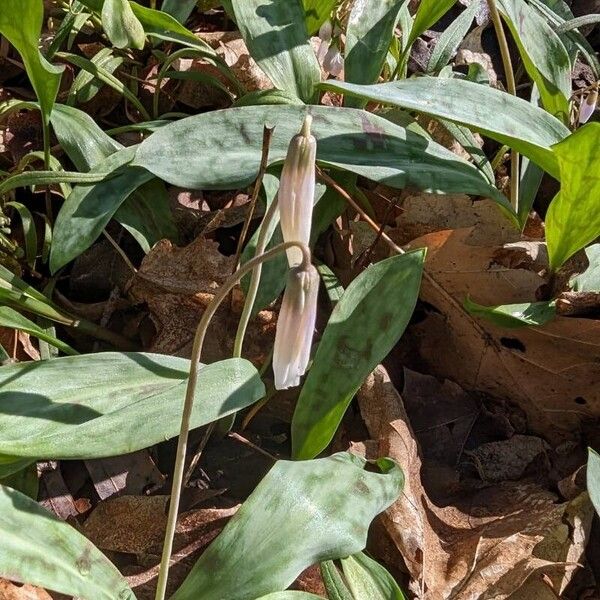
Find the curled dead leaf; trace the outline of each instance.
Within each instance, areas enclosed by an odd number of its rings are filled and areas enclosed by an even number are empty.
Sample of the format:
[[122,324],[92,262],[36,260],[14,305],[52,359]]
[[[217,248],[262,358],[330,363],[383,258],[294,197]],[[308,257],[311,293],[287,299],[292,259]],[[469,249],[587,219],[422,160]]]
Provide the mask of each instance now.
[[533,597],[541,591],[539,586],[548,586],[537,575],[546,574],[558,594],[562,594],[577,564],[582,560],[593,514],[587,494],[580,494],[572,502],[558,503],[555,495],[532,483],[516,482],[503,482],[493,486],[481,486],[450,494],[443,503],[431,500],[421,478],[426,465],[400,396],[383,367],[379,366],[369,377],[358,393],[359,405],[370,435],[379,442],[379,456],[390,456],[399,462],[405,474],[405,488],[400,499],[382,515],[382,523],[401,555],[412,579],[410,589],[415,596],[423,600],[472,600],[517,598],[514,595],[526,582]]

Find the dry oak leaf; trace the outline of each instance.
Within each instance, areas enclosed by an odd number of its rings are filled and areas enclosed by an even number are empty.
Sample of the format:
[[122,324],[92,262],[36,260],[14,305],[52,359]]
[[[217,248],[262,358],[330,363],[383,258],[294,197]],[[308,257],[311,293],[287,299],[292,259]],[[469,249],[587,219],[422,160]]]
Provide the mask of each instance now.
[[[201,236],[187,246],[180,248],[165,240],[159,241],[145,257],[138,272],[130,282],[129,295],[134,303],[146,303],[157,333],[149,351],[158,353],[189,357],[196,328],[204,311],[215,295],[216,291],[234,270],[234,257],[220,254],[217,243]],[[217,311],[209,326],[202,355],[203,362],[209,363],[230,357],[242,303],[234,302],[233,310],[229,311],[229,302],[225,301]],[[273,311],[266,310],[260,312],[249,324],[244,346],[244,355],[254,362],[263,363],[272,345],[276,320]],[[239,298],[239,292],[233,298]]]
[[0,579],[0,600],[52,600],[52,597],[43,589],[26,584],[27,585],[16,585],[4,579]]
[[[502,247],[474,245],[474,230],[466,229],[443,231],[423,236],[411,242],[410,248],[427,247],[426,271],[421,290],[421,299],[429,305],[425,318],[410,327],[408,337],[418,350],[425,371],[435,376],[453,380],[465,389],[481,391],[512,402],[526,412],[532,432],[558,443],[576,431],[584,417],[600,417],[600,320],[559,317],[544,326],[509,329],[496,326],[486,320],[473,317],[463,309],[463,302],[468,297],[485,306],[536,301],[536,290],[546,282],[540,274],[539,243],[523,242]],[[527,269],[505,266],[515,264],[506,252],[521,256],[518,263]],[[523,247],[530,253],[530,261],[522,259]]]
[[[550,578],[555,589],[560,595],[570,580],[575,564],[582,559],[594,511],[585,493],[570,503],[558,504],[554,495],[534,484],[507,482],[456,495],[442,507],[432,503],[421,481],[421,451],[408,421],[402,399],[383,367],[379,365],[358,392],[359,406],[370,435],[379,442],[379,456],[389,456],[399,463],[405,474],[405,487],[400,499],[382,515],[381,520],[403,559],[411,577],[411,592],[420,600],[503,600],[511,597],[524,583],[543,572]],[[547,585],[539,579],[539,586]]]

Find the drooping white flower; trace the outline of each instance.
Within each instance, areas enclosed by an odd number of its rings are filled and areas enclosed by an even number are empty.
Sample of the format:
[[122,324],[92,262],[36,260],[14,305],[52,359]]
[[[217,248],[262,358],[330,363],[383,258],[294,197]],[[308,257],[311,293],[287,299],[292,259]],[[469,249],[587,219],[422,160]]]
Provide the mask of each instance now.
[[598,89],[593,89],[586,97],[582,99],[580,107],[579,116],[579,124],[581,125],[587,123],[593,114],[597,106],[598,98]]
[[334,45],[332,45],[327,52],[323,60],[323,66],[324,70],[335,77],[337,77],[343,72],[344,66],[344,59],[339,49]]
[[316,316],[319,285],[319,276],[316,268],[310,264],[307,268],[295,267],[289,270],[287,282],[277,324],[273,357],[273,367],[275,388],[279,390],[297,386],[305,372],[309,361]]
[[[315,190],[316,146],[316,141],[310,132],[312,118],[309,114],[304,122],[301,132],[292,138],[283,167],[278,195],[281,231],[285,242],[296,241],[309,246]],[[302,261],[302,251],[295,246],[286,250],[290,268],[299,265]]]

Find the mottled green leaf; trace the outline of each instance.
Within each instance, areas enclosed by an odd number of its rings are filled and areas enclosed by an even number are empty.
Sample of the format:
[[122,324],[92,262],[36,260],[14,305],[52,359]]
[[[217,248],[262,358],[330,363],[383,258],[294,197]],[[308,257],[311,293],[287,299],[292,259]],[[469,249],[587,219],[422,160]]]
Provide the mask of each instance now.
[[599,516],[600,514],[600,455],[590,448],[588,454],[587,477],[587,485],[591,500]]
[[478,304],[467,298],[464,303],[464,307],[469,313],[483,318],[500,327],[513,328],[521,328],[527,326],[540,326],[554,319],[556,315],[555,301],[536,302],[490,306],[485,306]]
[[278,89],[293,93],[306,102],[313,98],[316,84],[320,81],[321,73],[315,54],[311,46],[304,19],[304,9],[300,0],[231,0],[232,7],[237,25],[252,56]]
[[600,236],[600,178],[598,174],[600,170],[600,156],[598,152],[598,141],[600,134],[600,123],[589,123],[562,142],[553,147],[560,169],[561,189],[550,205],[546,218],[546,236],[551,267],[555,269],[561,266],[568,258]]
[[434,25],[456,2],[456,0],[421,0],[418,7],[408,39],[407,44],[409,48],[419,36]]
[[[179,433],[182,406],[189,373],[189,360],[155,354],[110,352],[76,356],[5,366],[0,369],[0,429],[3,433],[0,443],[0,454],[20,458],[85,459],[126,454],[174,437]],[[247,360],[231,359],[203,367],[200,371],[191,423],[194,429],[251,405],[264,395],[264,387],[255,368]]]
[[[186,118],[161,128],[139,146],[133,164],[145,168],[171,184],[194,189],[231,189],[251,184],[256,177],[260,163],[264,124],[275,126],[269,154],[271,163],[282,161],[285,157],[290,140],[300,129],[306,111],[294,106],[254,106],[210,112]],[[317,158],[322,164],[341,168],[393,187],[412,187],[439,193],[461,192],[488,196],[508,208],[508,201],[474,166],[438,144],[380,117],[361,110],[310,106],[313,119],[312,131],[318,141]]]
[[[359,84],[370,84],[376,82],[383,66],[394,32],[400,9],[407,0],[361,0],[353,4],[348,20],[346,33],[345,56],[345,80]],[[366,102],[355,100],[348,105],[361,106]]]
[[455,53],[461,43],[468,32],[480,6],[480,0],[474,0],[443,32],[439,38],[432,52],[428,63],[427,70],[430,73],[436,73],[446,66]]
[[139,167],[128,166],[135,153],[135,147],[130,147],[115,153],[101,162],[90,172],[108,173],[112,176],[100,184],[78,185],[68,197],[60,210],[56,220],[50,258],[50,269],[54,273],[74,259],[90,246],[101,234],[107,224],[128,196],[153,177],[151,173]]
[[414,309],[419,292],[425,253],[421,249],[387,259],[371,266],[352,282],[333,311],[317,349],[312,366],[301,391],[292,422],[292,440],[293,456],[297,459],[312,458],[324,450],[331,440],[352,398],[370,372],[383,360],[404,332]]
[[378,563],[361,552],[341,560],[343,571],[346,579],[355,599],[360,600],[405,600],[405,597],[395,580],[387,570]]
[[88,540],[75,529],[44,509],[28,497],[13,489],[0,485],[0,534],[2,541],[0,549],[0,576],[16,581],[32,584],[84,600],[135,600],[135,596],[115,566]]
[[178,22],[183,24],[189,17],[196,6],[198,0],[163,0],[161,7],[161,11],[166,13],[175,18]]
[[215,540],[202,555],[182,585],[170,600],[252,600],[268,593],[286,589],[302,571],[313,564],[354,554],[365,547],[368,527],[375,516],[387,508],[400,494],[403,484],[403,476],[399,467],[389,459],[379,459],[376,464],[382,472],[366,471],[367,462],[358,456],[347,453],[339,453],[327,458],[302,462],[278,461]]
[[498,5],[505,18],[512,35],[518,47],[524,65],[529,75],[538,87],[544,107],[552,114],[559,118],[564,122],[568,122],[569,116],[569,100],[571,93],[571,66],[568,54],[561,40],[544,18],[533,9],[523,0],[498,0]]
[[468,127],[517,150],[534,161],[555,177],[559,176],[558,163],[550,147],[570,135],[569,129],[553,116],[524,100],[494,89],[464,79],[420,77],[413,79],[367,86],[331,81],[321,84],[321,88],[358,96],[378,102],[394,105],[458,123]]
[[143,49],[145,42],[145,33],[142,25],[135,15],[128,1],[129,0],[105,0],[103,5],[101,14],[103,27],[109,39],[114,46],[121,49],[130,48]]
[[44,14],[44,6],[42,0],[2,0],[0,7],[0,32],[17,50],[23,59],[26,71],[40,103],[43,120],[48,123],[60,84],[63,67],[57,67],[48,62],[40,52],[38,48]]
[[276,592],[265,596],[261,596],[258,600],[327,600],[319,596],[310,593],[298,591],[285,591],[283,592]]

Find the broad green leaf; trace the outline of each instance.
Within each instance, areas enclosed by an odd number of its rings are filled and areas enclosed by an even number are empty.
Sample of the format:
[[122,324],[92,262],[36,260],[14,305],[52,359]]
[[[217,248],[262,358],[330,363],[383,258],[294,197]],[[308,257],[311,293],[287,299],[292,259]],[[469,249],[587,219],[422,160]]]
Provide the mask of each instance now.
[[[142,353],[119,353],[111,352],[76,356],[1,367],[0,372],[0,429],[4,432],[0,441],[0,454],[25,458],[84,459],[120,455],[139,450],[176,436],[179,432],[181,413],[190,364],[188,360],[175,357]],[[247,360],[230,359],[202,367],[200,371],[192,420],[192,428],[208,424],[254,403],[264,395],[264,387],[255,368]]]
[[327,561],[321,562],[320,567],[321,575],[328,597],[332,600],[356,600],[348,588],[336,566],[332,560]]
[[[86,70],[81,70],[77,75],[70,89],[68,98],[66,103],[70,105],[77,103],[83,104],[92,100],[102,88],[104,83]],[[119,56],[115,56],[112,48],[103,48],[90,60],[108,73],[113,74],[116,70],[123,62],[123,57]]]
[[318,346],[312,366],[301,391],[292,422],[292,440],[293,456],[297,459],[312,458],[324,450],[331,440],[352,398],[370,372],[384,359],[405,330],[414,309],[418,297],[423,267],[424,251],[418,250],[402,255],[393,257],[372,265],[352,282],[333,311]]
[[370,472],[364,459],[348,453],[339,453],[324,459],[302,462],[278,461],[264,478],[217,538],[204,552],[182,585],[170,600],[250,600],[269,593],[286,589],[302,571],[313,564],[354,554],[365,547],[368,527],[375,516],[392,504],[400,494],[403,484],[403,476],[399,467],[389,459],[379,459],[376,464],[382,472]]
[[480,6],[480,0],[473,0],[469,6],[448,26],[439,38],[431,54],[427,68],[427,72],[432,73],[436,73],[446,66],[455,53],[461,43],[468,32]]
[[572,290],[576,292],[600,292],[600,244],[594,244],[584,249],[589,263],[588,267],[584,272],[572,277],[569,283]]
[[468,127],[517,150],[538,164],[554,177],[559,177],[558,163],[550,147],[570,135],[569,129],[553,116],[524,100],[492,88],[468,81],[451,78],[420,77],[420,78],[367,86],[331,81],[321,84],[321,88],[355,95],[363,98],[412,110],[458,123]]
[[386,569],[378,563],[361,552],[341,560],[343,571],[351,591],[357,600],[406,600],[404,595],[394,579]]
[[485,306],[478,304],[467,298],[464,303],[464,308],[471,314],[483,318],[500,327],[511,328],[521,328],[527,326],[540,326],[549,322],[555,318],[556,314],[555,301],[547,301],[526,303],[489,306]]
[[130,48],[143,49],[145,42],[145,33],[142,25],[135,15],[130,5],[128,0],[105,0],[103,5],[101,14],[103,27],[109,39],[114,46],[121,49]]
[[78,109],[58,103],[54,108],[51,119],[52,126],[62,148],[79,171],[86,172],[112,154],[123,148],[121,144],[109,137],[95,122],[89,115]]
[[0,326],[6,327],[23,331],[49,343],[68,355],[75,355],[79,353],[66,343],[49,334],[42,328],[32,321],[25,317],[15,310],[7,306],[0,306]]
[[418,7],[408,39],[407,47],[410,47],[419,36],[434,25],[456,3],[456,0],[421,0]]
[[305,12],[305,21],[308,33],[312,35],[316,34],[324,22],[328,20],[333,10],[337,5],[339,0],[302,0],[303,7]]
[[562,142],[554,146],[553,150],[559,163],[561,186],[560,191],[551,203],[546,218],[546,236],[551,267],[555,269],[561,266],[568,258],[600,236],[600,178],[598,174],[600,167],[600,157],[598,153],[598,141],[600,134],[600,123],[588,123]]
[[600,514],[600,455],[589,447],[588,457],[587,474],[587,485],[591,500],[599,516]]
[[[578,30],[571,30],[563,33],[557,32],[568,51],[573,65],[574,65],[577,58],[577,51],[581,52],[583,58],[591,68],[593,77],[597,80],[600,76],[600,64],[592,47],[585,37]],[[531,5],[542,15],[555,30],[567,21],[571,20],[575,17],[568,5],[562,0],[555,2],[551,0],[530,0]]]
[[[132,234],[146,253],[158,241],[163,238],[177,239],[177,234],[169,204],[168,197],[164,184],[155,178],[144,183],[127,197],[112,216]],[[102,161],[124,147],[108,136],[87,114],[72,107],[56,105],[52,115],[52,123],[57,137],[66,153],[80,171],[87,172],[98,164],[102,169]],[[109,202],[110,190],[116,190],[118,203],[121,196],[122,189],[106,182],[98,185],[105,205]],[[81,251],[85,250],[96,238],[92,235],[82,240]],[[84,226],[82,233],[87,232]],[[94,223],[86,223],[90,226]]]
[[529,75],[539,88],[542,103],[549,112],[564,122],[569,122],[569,99],[571,95],[571,68],[569,56],[562,42],[547,21],[542,17],[523,0],[498,0],[499,7],[505,18],[512,35],[518,47],[524,65]]
[[[204,49],[213,54],[215,53],[211,47],[177,21],[173,16],[164,12],[146,7],[132,1],[128,2],[135,16],[141,23],[145,31],[146,35],[165,41],[169,41],[179,43],[188,47]],[[82,4],[98,13],[102,11],[104,0],[79,0]]]
[[24,469],[28,468],[35,461],[30,458],[25,458],[25,459],[17,457],[7,456],[0,455],[0,479],[5,479],[11,477]]
[[115,566],[88,540],[75,529],[41,507],[33,500],[13,489],[0,485],[0,535],[2,542],[0,549],[0,575],[11,580],[27,583],[86,600],[135,600],[135,596]]
[[24,468],[4,478],[0,479],[0,486],[6,486],[21,493],[34,500],[37,500],[39,489],[39,482],[36,462],[32,462]]
[[22,57],[26,71],[40,103],[43,120],[47,124],[59,89],[63,67],[57,67],[48,62],[39,51],[38,46],[43,20],[44,7],[42,0],[2,0],[0,7],[0,32],[17,50]]
[[277,592],[263,596],[256,600],[327,600],[319,596],[309,593],[298,591],[285,591],[283,592]]
[[85,250],[98,238],[107,224],[128,196],[145,183],[153,179],[152,174],[142,168],[128,166],[136,151],[132,146],[113,154],[98,164],[91,172],[110,173],[114,175],[100,184],[77,186],[69,196],[61,208],[56,220],[50,258],[50,269],[54,273],[81,254]]
[[304,19],[304,10],[300,0],[232,0],[232,7],[237,25],[252,56],[278,89],[293,93],[306,102],[313,98],[316,84],[320,81],[321,74],[320,67],[310,43]]
[[274,88],[273,89],[263,90],[259,90],[252,92],[246,94],[234,102],[232,106],[236,107],[260,105],[297,105],[302,106],[305,104],[294,94]]
[[[361,0],[354,3],[348,19],[346,34],[345,57],[345,80],[358,84],[371,84],[377,81],[382,69],[394,32],[400,9],[407,0]],[[349,106],[364,106],[365,101],[350,99]]]
[[[141,166],[173,185],[196,189],[233,189],[251,184],[256,177],[260,162],[264,124],[275,126],[269,154],[271,163],[282,161],[285,157],[290,139],[299,131],[306,112],[294,106],[253,106],[210,112],[179,120],[158,130],[138,147],[133,165]],[[507,208],[508,201],[474,166],[438,144],[375,115],[359,110],[315,106],[310,108],[313,119],[313,133],[318,140],[317,158],[323,165],[341,168],[393,187],[411,187],[441,193],[461,192],[489,196]]]
[[177,20],[179,23],[184,24],[189,17],[196,6],[197,0],[163,0],[161,7],[161,11],[168,14]]
[[179,234],[174,222],[166,188],[163,182],[154,178],[142,185],[127,197],[125,201],[120,205],[113,218],[121,224],[136,240],[144,252],[148,252],[152,246],[162,239],[177,241]]

